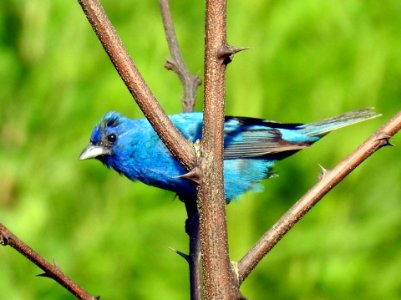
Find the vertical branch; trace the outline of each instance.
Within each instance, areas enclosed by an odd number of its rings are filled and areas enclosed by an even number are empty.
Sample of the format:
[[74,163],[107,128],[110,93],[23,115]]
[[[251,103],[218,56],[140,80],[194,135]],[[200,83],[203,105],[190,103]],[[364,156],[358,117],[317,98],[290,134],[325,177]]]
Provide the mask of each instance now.
[[196,202],[188,200],[184,200],[188,217],[187,217],[185,229],[189,237],[189,255],[187,260],[189,264],[190,274],[190,290],[191,300],[201,300],[201,272],[200,259],[201,251],[200,253],[199,234],[199,216],[197,207]]
[[239,291],[233,275],[229,258],[226,223],[224,186],[223,179],[223,137],[224,115],[225,81],[226,59],[220,54],[227,48],[226,39],[226,0],[206,0],[205,46],[205,74],[204,79],[205,83],[204,90],[205,102],[204,109],[203,136],[200,147],[199,167],[201,172],[201,180],[198,190],[198,205],[200,217],[200,232],[201,258],[203,270],[203,290],[205,299],[235,299],[239,297]]
[[[170,52],[171,58],[167,60],[165,66],[167,69],[175,72],[179,78],[183,86],[184,92],[181,100],[184,112],[192,112],[194,108],[197,89],[201,82],[200,77],[191,75],[188,70],[181,55],[175,31],[168,0],[161,0],[159,1],[166,38]],[[199,233],[199,216],[196,202],[191,199],[181,199],[185,204],[187,214],[187,218],[185,228],[189,238],[189,254],[186,258],[189,265],[190,279],[190,290],[191,300],[201,300],[201,279]]]

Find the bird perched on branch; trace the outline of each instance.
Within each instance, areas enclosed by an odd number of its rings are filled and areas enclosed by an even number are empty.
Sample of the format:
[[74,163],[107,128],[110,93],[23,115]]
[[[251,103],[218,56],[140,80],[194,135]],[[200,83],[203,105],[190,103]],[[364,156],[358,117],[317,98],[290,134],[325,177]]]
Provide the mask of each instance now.
[[[261,191],[260,181],[273,175],[272,169],[275,162],[291,155],[302,149],[308,147],[333,130],[379,116],[371,110],[366,109],[348,113],[322,121],[306,124],[297,123],[289,124],[284,124],[266,120],[246,117],[226,117],[224,125],[224,180],[226,201],[229,201],[250,190]],[[113,169],[134,181],[139,180],[146,184],[175,192],[183,199],[196,199],[195,183],[184,176],[188,172],[169,151],[146,119],[133,120],[114,112],[108,112],[93,129],[89,144],[83,151],[80,157],[81,160],[96,158],[109,168]],[[170,116],[171,120],[185,138],[192,142],[201,138],[203,117],[202,113],[184,113]]]

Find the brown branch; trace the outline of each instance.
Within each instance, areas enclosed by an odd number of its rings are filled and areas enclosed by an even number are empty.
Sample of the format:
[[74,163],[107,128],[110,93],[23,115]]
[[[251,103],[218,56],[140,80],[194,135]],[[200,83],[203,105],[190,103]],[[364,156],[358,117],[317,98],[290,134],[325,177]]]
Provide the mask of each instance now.
[[195,163],[195,152],[192,143],[185,139],[172,123],[165,113],[145,82],[114,29],[106,14],[98,0],[78,0],[86,16],[93,28],[108,55],[125,84],[142,111],[162,140],[175,157],[189,170],[193,168]]
[[169,6],[168,0],[160,0],[160,6],[163,22],[165,32],[168,45],[170,52],[171,58],[167,60],[165,65],[166,69],[174,71],[178,76],[183,86],[184,90],[182,99],[183,111],[186,112],[192,112],[194,108],[197,90],[198,86],[202,83],[198,76],[192,76],[189,72],[182,57],[178,44]]
[[203,137],[201,141],[199,166],[201,174],[200,183],[198,190],[198,205],[200,217],[200,231],[201,259],[203,270],[203,296],[207,299],[235,299],[240,298],[238,287],[231,266],[228,254],[227,229],[226,224],[224,186],[223,181],[223,137],[224,115],[225,83],[225,75],[226,63],[225,58],[219,55],[227,46],[226,41],[226,0],[206,0],[205,49],[205,75],[204,96],[205,100],[203,126]]
[[[194,108],[197,90],[201,83],[199,76],[192,76],[188,70],[181,55],[172,19],[168,0],[160,0],[160,6],[166,38],[170,52],[171,58],[167,60],[165,67],[169,70],[173,70],[178,76],[183,86],[183,95],[181,100],[184,112],[192,112]],[[180,199],[185,203],[187,214],[187,218],[185,228],[189,238],[189,255],[185,256],[189,265],[190,279],[190,290],[191,300],[201,300],[201,278],[199,234],[199,216],[196,202],[191,199]]]
[[201,270],[200,257],[201,253],[199,239],[199,216],[197,207],[196,202],[193,201],[183,200],[185,204],[187,213],[187,218],[185,228],[187,233],[189,237],[189,253],[188,260],[190,272],[190,290],[191,300],[201,300]]
[[341,181],[359,165],[372,154],[382,147],[390,144],[389,139],[397,133],[401,128],[401,111],[390,120],[371,136],[349,156],[341,162],[333,169],[324,171],[319,182],[314,186],[297,202],[293,205],[291,209],[280,218],[272,228],[265,233],[253,247],[241,260],[238,265],[238,279],[241,284],[260,261],[280,240],[319,200]]
[[99,297],[95,297],[89,294],[89,293],[79,286],[62,272],[56,264],[52,264],[48,262],[36,252],[17,237],[11,232],[2,224],[0,222],[0,244],[4,246],[10,246],[16,250],[27,258],[44,271],[45,272],[39,276],[43,276],[51,278],[57,282],[64,287],[79,299],[92,300],[99,299]]

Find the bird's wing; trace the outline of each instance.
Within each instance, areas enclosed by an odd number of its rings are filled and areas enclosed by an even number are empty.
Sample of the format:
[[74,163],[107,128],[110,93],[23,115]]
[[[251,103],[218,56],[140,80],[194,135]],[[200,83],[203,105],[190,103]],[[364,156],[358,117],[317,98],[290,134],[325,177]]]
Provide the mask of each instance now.
[[288,132],[295,131],[300,124],[282,124],[274,122],[251,118],[226,117],[224,131],[225,135],[224,156],[227,159],[264,157],[265,158],[270,157],[273,159],[280,159],[292,154],[310,145],[307,141],[303,141],[294,139],[292,141],[283,137],[284,131]]

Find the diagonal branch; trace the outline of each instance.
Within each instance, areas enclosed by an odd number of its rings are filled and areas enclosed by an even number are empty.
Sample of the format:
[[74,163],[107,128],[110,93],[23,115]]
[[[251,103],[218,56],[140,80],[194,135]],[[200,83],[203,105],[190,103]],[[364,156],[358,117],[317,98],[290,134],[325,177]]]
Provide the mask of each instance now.
[[182,98],[183,112],[192,112],[194,108],[197,90],[201,83],[199,76],[192,76],[189,72],[181,55],[172,19],[168,0],[160,0],[160,6],[163,22],[165,32],[167,41],[171,56],[171,58],[167,60],[165,65],[166,69],[174,71],[178,76],[182,84],[184,89],[184,93]]
[[372,135],[359,147],[349,156],[337,165],[334,169],[324,171],[320,181],[313,187],[299,200],[292,207],[289,211],[280,218],[272,228],[265,233],[253,247],[241,260],[238,265],[238,279],[241,284],[260,261],[280,240],[319,200],[341,181],[359,165],[372,154],[382,147],[390,144],[389,139],[397,133],[401,128],[401,111],[390,120]]
[[172,123],[165,113],[145,82],[114,29],[106,14],[98,0],[78,0],[87,18],[92,26],[104,48],[122,79],[144,114],[167,147],[172,153],[188,170],[193,168],[195,163],[195,152],[192,143],[185,139]]
[[68,290],[79,299],[88,300],[94,300],[99,299],[99,297],[95,297],[89,294],[89,293],[79,286],[62,272],[56,264],[52,264],[48,262],[36,252],[17,237],[11,232],[2,224],[0,224],[0,244],[6,246],[10,246],[16,250],[27,258],[44,271],[45,272],[39,276],[43,276],[51,278],[57,282]]

